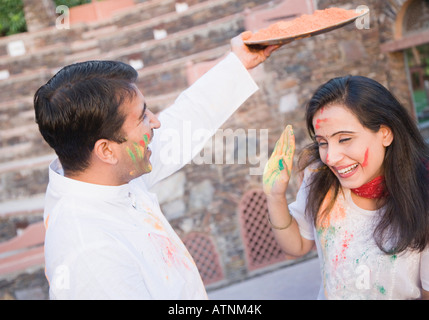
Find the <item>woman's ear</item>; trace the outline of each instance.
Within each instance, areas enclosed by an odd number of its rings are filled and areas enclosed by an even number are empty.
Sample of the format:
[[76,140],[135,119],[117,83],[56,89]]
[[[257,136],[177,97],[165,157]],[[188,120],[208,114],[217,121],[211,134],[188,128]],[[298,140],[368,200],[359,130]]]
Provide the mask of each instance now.
[[393,141],[394,138],[392,130],[389,127],[382,125],[381,124],[379,132],[380,131],[382,135],[382,142],[384,147],[386,147],[390,146]]
[[113,147],[112,142],[106,139],[98,139],[94,145],[94,149],[93,151],[95,155],[100,160],[103,162],[114,165],[117,164],[118,160],[115,154],[115,150]]

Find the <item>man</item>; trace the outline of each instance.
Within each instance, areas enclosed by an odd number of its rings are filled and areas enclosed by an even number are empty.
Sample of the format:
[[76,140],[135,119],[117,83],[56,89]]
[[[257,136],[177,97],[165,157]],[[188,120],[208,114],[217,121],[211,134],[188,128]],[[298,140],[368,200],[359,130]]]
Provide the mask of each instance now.
[[166,161],[162,157],[162,143],[160,139],[163,128],[173,129],[180,134],[184,124],[191,124],[192,130],[207,129],[214,133],[224,122],[257,88],[247,70],[263,62],[277,47],[272,46],[256,51],[250,51],[239,36],[231,40],[232,53],[180,95],[173,105],[160,113],[159,120],[147,107],[144,96],[135,85],[137,72],[126,64],[110,61],[90,61],[65,67],[36,92],[34,100],[36,119],[41,133],[59,157],[50,164],[44,216],[46,228],[45,251],[46,275],[50,284],[50,298],[55,299],[207,299],[206,291],[192,258],[161,212],[156,195],[148,191],[153,185],[178,170],[195,156],[204,145],[205,141],[191,144],[192,153],[180,155],[180,159]]

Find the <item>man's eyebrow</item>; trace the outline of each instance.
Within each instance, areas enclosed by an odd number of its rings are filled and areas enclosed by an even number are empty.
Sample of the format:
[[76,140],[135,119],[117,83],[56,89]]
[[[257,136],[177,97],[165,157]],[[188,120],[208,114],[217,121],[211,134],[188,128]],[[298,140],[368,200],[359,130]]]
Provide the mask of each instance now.
[[[332,135],[327,138],[331,138],[337,135],[342,134],[354,134],[357,132],[349,131],[339,131],[332,134]],[[315,135],[315,138],[324,138],[324,137],[319,135]]]

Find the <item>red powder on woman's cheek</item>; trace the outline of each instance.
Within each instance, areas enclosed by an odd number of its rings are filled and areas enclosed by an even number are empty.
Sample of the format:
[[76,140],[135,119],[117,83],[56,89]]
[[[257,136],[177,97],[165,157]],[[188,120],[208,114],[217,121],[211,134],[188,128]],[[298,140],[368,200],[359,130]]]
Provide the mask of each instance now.
[[271,25],[267,28],[259,31],[246,40],[249,41],[257,41],[280,38],[285,38],[291,36],[308,33],[334,25],[341,22],[358,16],[359,14],[354,11],[337,8],[329,8],[324,10],[317,10],[311,15],[303,15],[293,20],[287,21],[281,21]]
[[367,149],[365,153],[364,160],[362,164],[362,167],[366,167],[368,165],[369,149]]

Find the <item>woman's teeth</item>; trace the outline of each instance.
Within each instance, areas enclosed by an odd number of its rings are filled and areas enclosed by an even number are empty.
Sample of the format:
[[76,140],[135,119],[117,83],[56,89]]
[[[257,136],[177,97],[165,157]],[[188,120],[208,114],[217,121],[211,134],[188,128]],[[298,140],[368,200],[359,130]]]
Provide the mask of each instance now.
[[346,174],[350,172],[358,166],[358,164],[353,164],[355,165],[352,165],[348,167],[344,168],[340,170],[338,170],[338,173],[342,174]]

